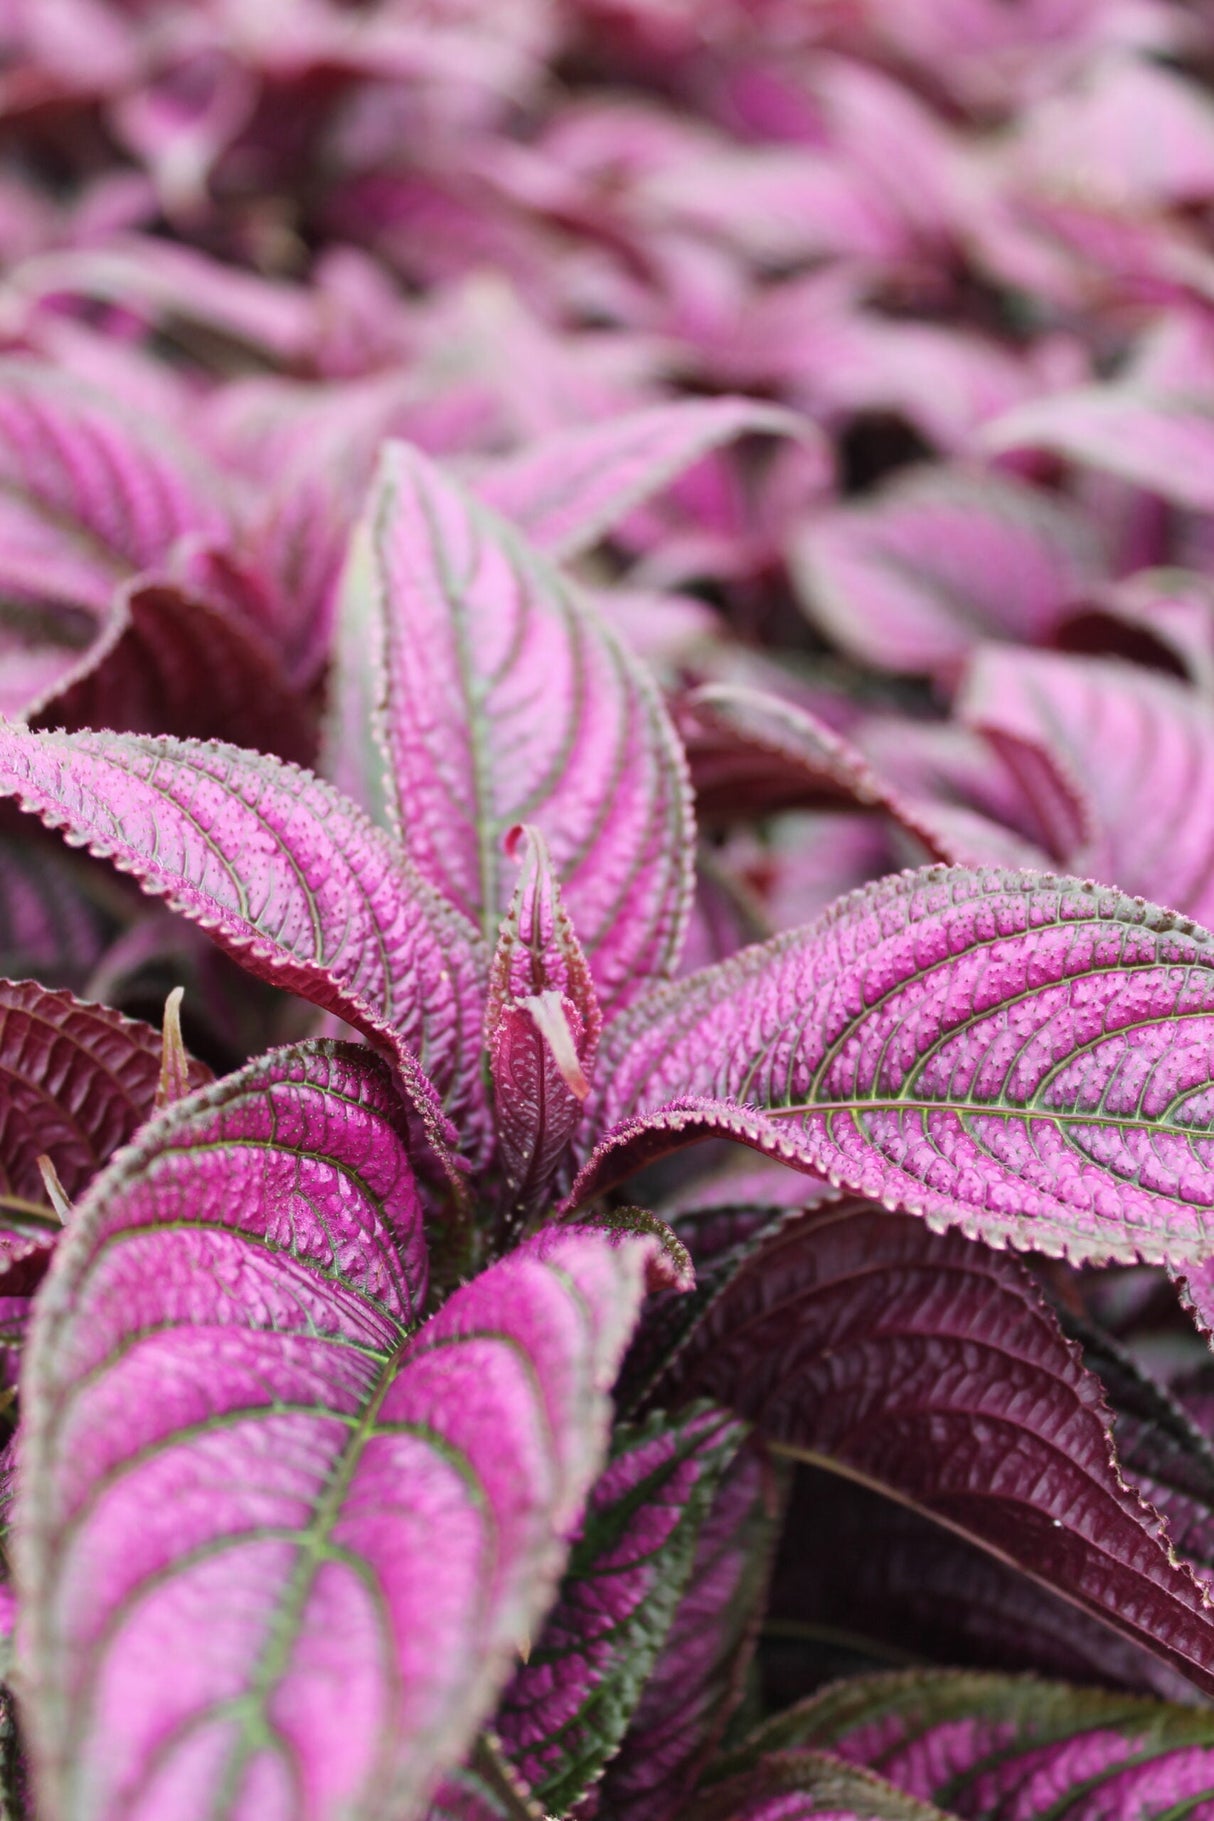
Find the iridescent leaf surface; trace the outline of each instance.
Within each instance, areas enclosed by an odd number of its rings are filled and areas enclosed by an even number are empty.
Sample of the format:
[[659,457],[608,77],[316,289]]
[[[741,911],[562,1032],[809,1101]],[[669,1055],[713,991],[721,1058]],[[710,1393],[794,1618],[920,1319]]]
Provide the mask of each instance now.
[[569,559],[590,547],[635,507],[713,449],[748,432],[811,434],[810,425],[788,413],[743,397],[706,400],[685,400],[618,415],[602,422],[557,432],[490,466],[474,480],[476,492],[497,511],[518,525],[530,542],[557,559]]
[[543,1259],[525,1246],[455,1293],[437,1316],[415,1331],[427,1279],[420,1204],[406,1152],[403,1114],[384,1065],[363,1048],[316,1042],[273,1053],[158,1117],[86,1196],[55,1265],[30,1343],[15,1547],[26,1603],[28,1684],[41,1803],[61,1817],[343,1817],[354,1813],[394,1821],[421,1814],[438,1775],[465,1754],[520,1641],[537,1629],[604,1448],[610,1385],[642,1295],[645,1241],[614,1250],[581,1233],[550,1241]]
[[990,870],[928,869],[884,880],[843,900],[816,925],[777,938],[660,992],[608,1031],[600,1057],[599,1130],[620,1122],[575,1187],[573,1201],[618,1174],[631,1146],[653,1155],[714,1128],[863,1195],[991,1241],[1092,1260],[1194,1261],[1209,1255],[1214,1238],[1207,1211],[1214,1203],[1214,937],[1169,912],[1080,881]]
[[494,1723],[514,1763],[548,1809],[563,1813],[578,1801],[619,1748],[692,1573],[699,1536],[721,1476],[743,1438],[744,1427],[720,1410],[699,1408],[616,1430],[611,1459],[590,1495],[580,1534],[574,1541],[560,1595],[540,1637],[506,1691]]
[[1135,894],[1148,894],[1207,924],[1214,922],[1214,705],[1182,682],[1117,660],[1080,659],[1059,654],[988,649],[978,655],[967,674],[957,712],[1013,753],[1025,747],[1043,747],[1088,807],[1089,837],[1065,857],[1068,870],[1114,883]]
[[894,483],[873,502],[846,507],[807,526],[795,550],[796,573],[806,611],[843,650],[880,669],[916,673],[951,671],[981,639],[1040,640],[1050,633],[1070,595],[1100,574],[1099,550],[1084,519],[1051,496],[1007,477],[928,469]]
[[424,1105],[428,1089],[409,1053],[414,1053],[455,1115],[477,1091],[483,957],[477,935],[421,878],[387,836],[319,778],[267,756],[217,744],[91,732],[67,735],[0,727],[0,792],[137,879],[143,888],[191,919],[251,971],[340,1015],[394,1055]]
[[681,943],[692,881],[692,820],[681,751],[650,676],[547,562],[529,550],[516,533],[406,444],[386,448],[353,549],[343,591],[327,771],[380,819],[395,827],[417,868],[469,919],[492,937],[514,884],[501,844],[507,831],[522,821],[542,832],[607,1014],[637,993],[644,978],[671,972]]
[[1123,1480],[1115,1464],[1110,1421],[1100,1385],[1062,1334],[1032,1280],[1019,1264],[955,1235],[933,1235],[920,1223],[847,1201],[801,1218],[772,1237],[732,1279],[652,1394],[659,1403],[680,1396],[714,1396],[750,1419],[769,1445],[905,1502],[1048,1585],[1170,1663],[1206,1691],[1214,1689],[1214,1619],[1195,1576],[1172,1557],[1159,1516]]
[[1163,1816],[1199,1816],[1205,1808],[1214,1776],[1214,1728],[1208,1712],[1030,1679],[939,1672],[871,1677],[841,1684],[763,1728],[749,1743],[753,1751],[811,1747],[869,1767],[910,1795],[943,1803],[950,1812],[979,1821],[1037,1821],[1064,1811],[1069,1821],[1162,1821]]

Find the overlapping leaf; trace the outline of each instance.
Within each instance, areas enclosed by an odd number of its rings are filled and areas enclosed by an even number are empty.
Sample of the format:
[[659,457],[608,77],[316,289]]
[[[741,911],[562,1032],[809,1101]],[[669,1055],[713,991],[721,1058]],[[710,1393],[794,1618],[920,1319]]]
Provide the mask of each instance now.
[[491,936],[508,905],[512,880],[502,848],[504,834],[519,821],[534,823],[545,838],[606,1013],[635,995],[645,977],[671,972],[678,954],[691,886],[691,814],[681,752],[649,675],[541,557],[417,452],[395,443],[385,451],[355,543],[343,593],[328,770],[381,819],[395,827],[418,869],[467,917]]
[[1214,505],[1214,409],[1209,400],[1176,392],[1159,392],[1128,385],[1110,385],[1054,394],[1017,406],[985,428],[983,439],[992,450],[1039,449],[1109,473],[1185,507],[1208,513]]
[[721,398],[710,400],[684,400],[615,416],[601,423],[557,432],[490,466],[475,479],[476,492],[506,518],[511,519],[537,548],[563,560],[585,551],[636,506],[714,448],[749,432],[812,434],[810,427],[785,412],[745,398]]
[[1007,477],[928,469],[896,482],[873,502],[846,507],[807,526],[793,554],[805,609],[838,646],[878,669],[922,673],[951,670],[984,638],[1032,641],[1048,636],[1070,596],[1100,574],[1100,552],[1088,526],[1062,503]]
[[195,921],[250,970],[339,1014],[393,1053],[423,1106],[429,1094],[409,1053],[414,1053],[453,1113],[476,1103],[483,959],[475,932],[436,895],[386,835],[319,778],[266,756],[219,744],[86,732],[68,736],[0,726],[0,792],[139,880],[140,885]]
[[826,1754],[793,1750],[767,1753],[757,1764],[716,1787],[698,1793],[697,1814],[704,1821],[949,1821],[945,1813],[933,1806],[914,1800],[882,1779]]
[[[161,1068],[160,1034],[103,1006],[83,1003],[65,991],[53,992],[32,981],[0,981],[0,1268],[8,1274],[16,1263],[47,1253],[59,1236],[60,1220],[49,1204],[38,1158],[48,1156],[68,1197],[81,1194],[112,1153],[128,1140],[153,1111]],[[209,1070],[194,1062],[189,1067],[191,1087],[209,1080]]]
[[512,1759],[547,1808],[564,1813],[582,1796],[620,1746],[693,1571],[699,1537],[720,1478],[742,1439],[744,1427],[719,1410],[701,1408],[616,1430],[611,1460],[590,1496],[580,1537],[573,1544],[561,1594],[541,1636],[505,1693],[495,1724]]
[[768,1240],[714,1302],[653,1396],[715,1396],[749,1418],[773,1446],[906,1502],[1044,1583],[1175,1666],[1201,1688],[1214,1690],[1214,1617],[1193,1574],[1175,1562],[1158,1516],[1122,1479],[1113,1462],[1110,1424],[1098,1379],[1086,1372],[1022,1267],[995,1253],[875,1208],[847,1203],[811,1213]]
[[1080,881],[989,870],[928,869],[887,879],[844,900],[817,925],[787,934],[660,992],[609,1030],[601,1057],[600,1129],[618,1122],[575,1187],[574,1199],[615,1176],[631,1152],[653,1155],[714,1129],[864,1195],[992,1241],[1098,1261],[1124,1257],[1181,1263],[1207,1257],[1214,1239],[1207,1212],[1214,1203],[1214,937],[1166,911]]
[[1043,748],[1086,806],[1089,835],[1066,856],[1067,869],[1117,884],[1129,892],[1153,896],[1207,924],[1214,922],[1214,706],[1179,681],[1113,660],[1078,659],[1052,653],[989,650],[979,654],[968,672],[957,712],[1003,745],[1013,763],[1019,750]]
[[29,1348],[23,1475],[15,1526],[28,1621],[27,1671],[41,1803],[60,1816],[288,1814],[404,1821],[420,1813],[440,1770],[463,1757],[518,1644],[539,1622],[604,1445],[608,1388],[641,1298],[645,1241],[613,1249],[582,1233],[550,1238],[542,1256],[524,1247],[465,1287],[415,1334],[427,1276],[420,1205],[406,1153],[402,1113],[383,1064],[362,1048],[314,1042],[270,1055],[159,1116],[86,1197],[55,1265]]
[[608,1764],[602,1785],[602,1811],[625,1821],[673,1821],[681,1812],[699,1773],[743,1695],[776,1530],[779,1505],[771,1467],[758,1450],[744,1449],[729,1466],[701,1529],[689,1580],[618,1755]]
[[817,1749],[869,1767],[914,1798],[943,1803],[950,1812],[984,1821],[1040,1821],[1061,1811],[1075,1821],[1115,1816],[1200,1815],[1214,1779],[1214,1729],[1208,1712],[1035,1680],[945,1672],[871,1677],[840,1685],[766,1726],[750,1742],[751,1751]]

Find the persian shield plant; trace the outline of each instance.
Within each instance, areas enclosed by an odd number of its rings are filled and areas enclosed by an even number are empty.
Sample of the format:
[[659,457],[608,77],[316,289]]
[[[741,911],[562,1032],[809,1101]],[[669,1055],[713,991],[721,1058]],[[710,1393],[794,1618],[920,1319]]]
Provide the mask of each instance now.
[[[6,1150],[2,1286],[25,1343],[11,1523],[15,1595],[9,1800],[22,1801],[15,1722],[29,1755],[38,1813],[60,1818],[628,1816],[1012,1814],[1008,1791],[1079,1775],[1122,1813],[1147,1774],[1180,1796],[1206,1786],[1214,1733],[1201,1709],[969,1676],[862,1682],[745,1735],[739,1712],[793,1461],[892,1499],[1044,1600],[1062,1595],[1147,1691],[1214,1693],[1214,1639],[1198,1540],[1177,1554],[1144,1486],[1175,1502],[1174,1477],[1113,1445],[1119,1422],[1042,1286],[1004,1247],[1084,1266],[1140,1260],[1170,1267],[1204,1320],[1214,1204],[1214,937],[1177,914],[1067,875],[937,863],[845,896],[822,920],[678,978],[693,881],[694,833],[687,759],[656,684],[571,581],[512,526],[412,447],[383,454],[345,569],[322,776],[246,747],[137,733],[0,728],[0,789],[13,803],[162,899],[247,971],[310,1002],[326,1027],[209,1082],[168,1022],[163,1036],[33,984],[8,991],[0,1040],[31,1134]],[[732,707],[731,750],[848,793],[871,775],[837,738],[785,717],[777,741]],[[709,1137],[759,1154],[688,1176],[660,1219],[635,1205],[634,1172]],[[511,480],[517,516],[554,514],[543,465]],[[60,1236],[38,1190],[37,1156],[58,1160],[67,1222]],[[614,469],[604,456],[581,506],[597,528]],[[65,1068],[90,1119],[64,1148]],[[577,546],[577,487],[560,504],[558,546]]]

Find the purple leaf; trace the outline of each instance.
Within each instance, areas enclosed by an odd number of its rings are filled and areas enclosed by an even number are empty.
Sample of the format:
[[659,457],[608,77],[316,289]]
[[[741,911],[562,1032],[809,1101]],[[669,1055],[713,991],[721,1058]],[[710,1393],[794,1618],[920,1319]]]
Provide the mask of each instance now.
[[166,580],[139,579],[116,590],[108,625],[79,662],[38,700],[27,704],[23,717],[38,725],[77,729],[92,726],[139,733],[170,731],[176,735],[224,739],[301,763],[314,756],[315,744],[301,699],[286,686],[277,657],[256,629],[223,605]]
[[754,1752],[810,1747],[869,1767],[915,1798],[945,1802],[956,1815],[1000,1821],[1017,1815],[1033,1821],[1062,1805],[1078,1819],[1198,1813],[1214,1772],[1214,1731],[1208,1711],[1030,1679],[940,1672],[876,1676],[839,1684],[759,1730],[747,1747]]
[[251,971],[343,1017],[393,1056],[422,1108],[432,1099],[414,1053],[454,1115],[475,1107],[481,1016],[482,951],[474,931],[426,884],[387,836],[320,779],[278,760],[216,744],[90,732],[68,735],[0,727],[0,792],[135,877],[143,888],[202,926],[217,944]]
[[384,1065],[363,1048],[315,1042],[272,1054],[156,1118],[82,1202],[42,1299],[28,1354],[21,1482],[14,1528],[28,1639],[26,1667],[41,1802],[58,1815],[189,1817],[227,1813],[419,1816],[441,1770],[460,1760],[507,1671],[515,1648],[541,1620],[606,1440],[608,1388],[640,1303],[646,1242],[615,1250],[575,1233],[537,1257],[524,1246],[459,1291],[415,1334],[426,1271],[420,1204],[405,1149],[403,1115]]
[[632,510],[717,446],[749,433],[816,435],[812,425],[775,407],[742,397],[680,401],[617,415],[602,422],[556,432],[483,469],[472,482],[477,493],[502,516],[517,524],[530,542],[556,559],[568,559],[590,548]]
[[863,1205],[846,1203],[807,1214],[766,1241],[719,1296],[653,1395],[659,1403],[678,1397],[713,1396],[749,1418],[773,1450],[837,1472],[910,1505],[1043,1582],[1171,1664],[1206,1691],[1214,1688],[1214,1624],[1196,1578],[1173,1558],[1158,1514],[1120,1478],[1100,1384],[1062,1335],[1031,1278],[1017,1263],[954,1235],[933,1235],[922,1224]]
[[1115,661],[993,649],[979,653],[967,674],[957,713],[1000,745],[1011,764],[1026,750],[1042,749],[1085,807],[1089,837],[1066,856],[1067,869],[1113,883],[1134,894],[1148,893],[1207,924],[1214,922],[1214,712],[1207,701],[1182,682]]
[[[53,992],[33,981],[0,981],[0,1267],[8,1290],[15,1288],[12,1268],[27,1259],[39,1269],[59,1236],[61,1224],[48,1202],[38,1158],[48,1155],[70,1199],[82,1193],[113,1152],[127,1142],[153,1111],[160,1077],[161,1041],[159,1033],[102,1006],[83,1003],[65,992]],[[188,1086],[196,1088],[210,1079],[209,1071],[197,1062],[188,1064]]]
[[808,525],[795,548],[794,563],[803,605],[816,624],[847,653],[883,671],[950,674],[983,638],[1038,642],[1050,634],[1069,598],[1100,576],[1099,554],[1087,524],[1060,500],[1008,477],[927,468],[889,486],[875,502],[845,507]]
[[696,1821],[950,1821],[947,1813],[911,1798],[892,1785],[866,1771],[825,1754],[793,1750],[767,1753],[754,1767],[696,1795]]
[[607,1015],[635,995],[646,977],[672,972],[681,942],[691,888],[692,824],[682,754],[651,679],[550,566],[414,449],[388,445],[354,544],[343,594],[329,772],[378,819],[395,828],[418,869],[490,937],[509,902],[511,882],[501,846],[508,829],[526,820],[542,831]]
[[511,1758],[545,1807],[564,1813],[582,1797],[620,1745],[693,1571],[698,1540],[720,1479],[742,1440],[744,1428],[719,1410],[698,1408],[616,1431],[611,1459],[590,1495],[580,1535],[574,1540],[560,1595],[540,1637],[505,1692],[494,1723]]
[[0,364],[0,527],[4,532],[0,572],[7,587],[26,585],[41,597],[56,594],[104,610],[113,584],[164,559],[178,539],[188,534],[224,542],[231,536],[229,516],[216,482],[196,457],[167,434],[65,376],[28,361],[9,359]]
[[746,1449],[730,1464],[700,1530],[690,1574],[667,1635],[616,1758],[608,1765],[602,1785],[603,1812],[624,1821],[674,1821],[685,1809],[693,1784],[742,1696],[775,1540],[778,1505],[770,1466],[755,1449]]
[[1070,652],[1101,656],[1118,656],[1190,680],[1208,698],[1214,695],[1214,581],[1209,576],[1182,569],[1159,568],[1143,570],[1128,579],[1094,590],[1088,602],[1075,606],[1057,630],[1057,644]]
[[594,984],[553,875],[543,836],[524,826],[511,846],[521,865],[513,902],[503,922],[490,971],[485,1028],[499,1149],[511,1200],[510,1223],[520,1226],[542,1205],[589,1094],[602,1022]]
[[108,935],[107,920],[88,889],[88,866],[54,845],[53,838],[37,839],[16,813],[5,811],[0,826],[0,978],[36,978],[48,985],[81,988],[105,950]]
[[1158,392],[1130,386],[1105,385],[1079,389],[1033,400],[1010,411],[984,428],[982,440],[991,451],[1038,449],[1113,475],[1199,513],[1214,509],[1214,404],[1179,392]]
[[1214,1203],[1208,1010],[1214,1003],[1214,937],[1170,913],[1080,881],[991,870],[929,869],[884,880],[840,902],[819,924],[783,936],[658,992],[608,1030],[600,1054],[598,1128],[609,1132],[573,1190],[570,1205],[619,1175],[631,1151],[650,1156],[716,1130],[849,1189],[991,1241],[1089,1260],[1195,1261],[1214,1248],[1205,1212]]

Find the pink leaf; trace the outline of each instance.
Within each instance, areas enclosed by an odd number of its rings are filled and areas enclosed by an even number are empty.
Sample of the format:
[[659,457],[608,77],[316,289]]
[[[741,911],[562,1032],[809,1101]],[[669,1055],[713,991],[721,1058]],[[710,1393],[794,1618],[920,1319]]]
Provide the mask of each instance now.
[[81,1204],[30,1339],[17,1537],[39,1802],[52,1812],[183,1820],[248,1807],[330,1821],[356,1813],[419,1817],[442,1769],[460,1762],[523,1640],[538,1627],[605,1446],[610,1385],[640,1301],[646,1242],[615,1251],[573,1234],[538,1259],[522,1248],[463,1288],[414,1333],[426,1280],[420,1204],[404,1148],[401,1109],[381,1062],[351,1045],[310,1044],[272,1054],[156,1119]]
[[542,831],[606,1014],[636,995],[644,978],[671,972],[681,943],[691,885],[691,816],[681,752],[652,680],[556,571],[416,451],[394,443],[386,449],[352,553],[343,598],[328,771],[380,819],[396,829],[417,868],[471,921],[492,936],[512,889],[501,843],[511,826],[526,820]]
[[1214,1001],[1214,937],[1167,911],[1079,881],[1028,873],[927,869],[882,881],[842,901],[824,919],[660,991],[608,1029],[600,1057],[598,1126],[608,1134],[573,1190],[571,1204],[621,1172],[629,1155],[652,1155],[715,1130],[846,1188],[984,1239],[1095,1262],[1118,1258],[1188,1263],[1214,1250],[1206,1212],[1214,1202],[1214,1057],[1207,1030]]
[[389,1053],[401,1068],[420,1109],[434,1100],[424,1069],[453,1114],[476,1111],[484,956],[476,933],[427,885],[387,836],[321,780],[280,760],[217,744],[88,732],[69,735],[0,727],[0,793],[137,879],[145,891],[165,899],[253,972],[352,1022]]
[[591,425],[557,432],[482,470],[473,483],[478,494],[503,516],[513,521],[534,545],[555,558],[567,559],[588,549],[636,507],[717,446],[749,433],[812,435],[811,427],[791,414],[743,397],[707,400],[685,400],[634,411]]
[[844,651],[880,669],[916,673],[951,672],[975,644],[990,637],[1034,643],[1049,634],[1070,597],[1100,574],[1100,556],[1085,521],[1060,501],[1011,477],[926,469],[891,485],[872,502],[848,506],[808,524],[795,547],[794,562],[805,611]]
[[1214,404],[1185,395],[1110,385],[1060,393],[1019,406],[990,424],[982,435],[986,447],[993,451],[1039,449],[1119,477],[1179,505],[1208,513],[1214,506]]

